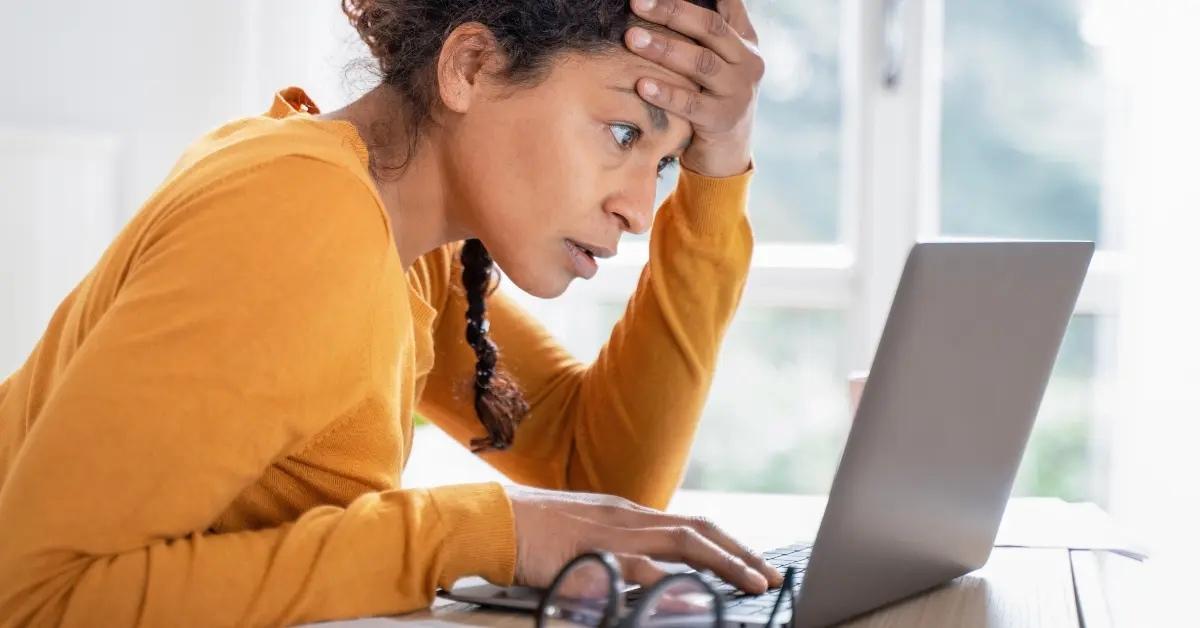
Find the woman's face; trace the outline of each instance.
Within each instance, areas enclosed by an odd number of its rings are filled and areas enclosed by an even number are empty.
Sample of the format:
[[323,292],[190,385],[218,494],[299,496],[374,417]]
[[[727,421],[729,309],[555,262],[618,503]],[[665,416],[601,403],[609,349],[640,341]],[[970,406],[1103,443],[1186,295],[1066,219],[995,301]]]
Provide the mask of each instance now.
[[634,90],[635,81],[642,76],[696,89],[692,81],[622,49],[603,55],[565,54],[554,61],[544,80],[531,87],[514,88],[499,82],[487,88],[487,97],[477,100],[454,124],[446,151],[456,213],[470,233],[482,241],[505,274],[524,291],[543,298],[559,296],[574,277],[589,278],[598,270],[594,258],[614,255],[622,232],[642,233],[650,228],[659,170],[678,158],[692,134],[690,123],[647,104]]

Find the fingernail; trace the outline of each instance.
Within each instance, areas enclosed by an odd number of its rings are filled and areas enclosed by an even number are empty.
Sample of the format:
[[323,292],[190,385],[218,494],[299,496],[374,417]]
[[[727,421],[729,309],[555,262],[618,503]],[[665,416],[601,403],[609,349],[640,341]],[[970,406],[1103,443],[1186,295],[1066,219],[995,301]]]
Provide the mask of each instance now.
[[653,97],[657,96],[659,93],[659,88],[655,82],[650,80],[645,80],[643,83],[643,91],[646,96]]
[[650,34],[646,30],[639,28],[634,28],[631,37],[632,45],[636,48],[644,48],[649,45],[651,38]]
[[656,0],[636,0],[636,7],[641,10],[646,11],[652,10],[656,4]]

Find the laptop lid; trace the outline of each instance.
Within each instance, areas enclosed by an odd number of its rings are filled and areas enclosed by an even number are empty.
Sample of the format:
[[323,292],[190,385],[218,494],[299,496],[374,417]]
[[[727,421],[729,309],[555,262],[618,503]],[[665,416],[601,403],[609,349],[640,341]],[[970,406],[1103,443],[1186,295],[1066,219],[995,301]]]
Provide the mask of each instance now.
[[979,567],[986,562],[1048,379],[1095,247],[1092,242],[954,242],[917,243],[908,257],[838,469],[796,608],[799,625],[824,625],[851,617],[942,583]]

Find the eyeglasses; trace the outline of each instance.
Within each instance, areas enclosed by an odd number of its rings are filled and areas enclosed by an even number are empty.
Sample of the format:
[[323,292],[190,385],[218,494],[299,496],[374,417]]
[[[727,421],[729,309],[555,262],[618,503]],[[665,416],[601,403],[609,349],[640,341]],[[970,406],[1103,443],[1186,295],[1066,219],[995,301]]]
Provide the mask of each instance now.
[[[625,591],[625,585],[618,562],[610,552],[587,552],[575,558],[561,569],[540,601],[536,626],[540,628],[555,626],[584,626],[602,628],[722,627],[726,611],[724,599],[710,583],[694,572],[670,574],[645,591],[637,591],[638,599],[628,606]],[[790,628],[794,626],[792,609],[795,605],[795,567],[789,567],[785,573],[783,584],[764,625]]]

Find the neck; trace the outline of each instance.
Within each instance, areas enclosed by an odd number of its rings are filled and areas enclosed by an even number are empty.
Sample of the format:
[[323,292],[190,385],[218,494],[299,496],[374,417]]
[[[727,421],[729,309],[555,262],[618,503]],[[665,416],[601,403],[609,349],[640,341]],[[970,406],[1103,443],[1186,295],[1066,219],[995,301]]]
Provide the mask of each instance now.
[[[320,115],[321,119],[346,121],[352,123],[370,151],[373,167],[372,177],[393,226],[393,236],[398,253],[406,271],[420,256],[443,245],[469,237],[465,230],[457,225],[449,209],[445,171],[440,165],[442,161],[440,145],[433,134],[426,134],[411,153],[407,126],[404,122],[402,100],[387,88],[381,85],[339,110]],[[389,168],[403,163],[406,155],[410,156],[403,170]]]

